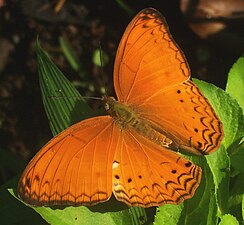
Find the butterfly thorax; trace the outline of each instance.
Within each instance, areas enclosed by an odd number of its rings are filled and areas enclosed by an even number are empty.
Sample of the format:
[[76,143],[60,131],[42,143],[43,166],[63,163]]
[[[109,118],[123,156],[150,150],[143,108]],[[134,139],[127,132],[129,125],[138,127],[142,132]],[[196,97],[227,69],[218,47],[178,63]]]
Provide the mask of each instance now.
[[114,120],[115,122],[120,128],[122,130],[130,129],[131,128],[138,133],[150,140],[162,146],[170,148],[174,148],[177,147],[173,145],[173,143],[172,139],[171,139],[164,134],[166,133],[159,128],[158,128],[153,124],[141,118],[139,114],[131,107],[123,103],[116,101],[113,97],[109,97],[105,96],[103,99],[105,109],[108,113]]

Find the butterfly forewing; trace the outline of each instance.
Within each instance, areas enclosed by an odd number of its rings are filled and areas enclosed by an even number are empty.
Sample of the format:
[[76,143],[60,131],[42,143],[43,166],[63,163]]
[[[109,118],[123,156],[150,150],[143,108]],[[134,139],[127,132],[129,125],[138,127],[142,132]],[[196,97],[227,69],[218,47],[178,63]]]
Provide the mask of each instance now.
[[114,80],[115,90],[119,101],[135,103],[141,103],[142,90],[144,96],[151,96],[153,92],[161,90],[170,86],[187,80],[190,76],[190,72],[186,61],[184,55],[180,50],[170,35],[167,24],[163,16],[159,12],[154,9],[148,8],[149,9],[142,10],[129,24],[123,36],[119,45],[115,61],[114,72]]

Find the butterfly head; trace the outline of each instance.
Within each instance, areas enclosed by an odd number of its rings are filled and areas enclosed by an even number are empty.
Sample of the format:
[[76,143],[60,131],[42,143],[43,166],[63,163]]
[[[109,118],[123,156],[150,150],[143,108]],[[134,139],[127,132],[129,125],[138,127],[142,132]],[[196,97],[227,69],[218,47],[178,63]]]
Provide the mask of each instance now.
[[124,103],[116,101],[115,98],[106,96],[103,97],[104,107],[105,109],[110,116],[113,117],[113,118],[118,125],[123,128],[127,124],[133,123],[133,121],[137,120],[137,116],[133,109]]
[[104,107],[106,111],[111,117],[116,118],[116,106],[114,105],[118,104],[118,103],[114,97],[107,96],[103,96],[102,100],[103,98],[103,101]]
[[103,101],[105,110],[110,114],[112,113],[110,112],[114,110],[114,105],[116,101],[114,97],[105,96],[104,95],[102,99]]

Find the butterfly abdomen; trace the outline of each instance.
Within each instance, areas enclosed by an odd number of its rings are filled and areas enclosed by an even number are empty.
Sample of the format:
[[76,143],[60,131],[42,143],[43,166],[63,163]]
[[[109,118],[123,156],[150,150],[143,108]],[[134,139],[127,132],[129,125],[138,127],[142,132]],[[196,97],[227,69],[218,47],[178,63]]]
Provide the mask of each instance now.
[[164,134],[159,132],[153,128],[153,126],[149,123],[144,122],[143,120],[140,120],[133,126],[136,131],[140,134],[146,138],[159,145],[165,147],[169,148],[173,148],[173,146],[170,146],[173,144],[173,140],[172,140]]

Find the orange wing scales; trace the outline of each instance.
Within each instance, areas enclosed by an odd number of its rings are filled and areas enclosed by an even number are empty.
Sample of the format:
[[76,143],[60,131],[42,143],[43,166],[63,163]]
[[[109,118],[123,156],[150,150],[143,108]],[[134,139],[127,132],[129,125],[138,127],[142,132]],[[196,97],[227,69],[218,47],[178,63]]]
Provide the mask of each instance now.
[[121,138],[116,152],[115,159],[116,165],[113,170],[113,193],[117,199],[124,202],[129,205],[134,206],[148,207],[161,205],[166,203],[177,204],[191,197],[194,193],[200,182],[201,176],[201,168],[195,165],[186,159],[182,158],[176,153],[165,148],[160,147],[144,138],[141,138],[136,132],[131,131],[125,133]]
[[109,199],[112,192],[112,185],[111,181],[112,171],[112,165],[116,148],[117,139],[119,135],[118,129],[114,129],[114,124],[111,117],[105,116],[103,117],[97,117],[82,121],[66,130],[52,140],[45,146],[40,151],[30,163],[25,170],[19,182],[18,189],[18,193],[23,200],[31,205],[35,205],[39,206],[46,205],[92,205]]

